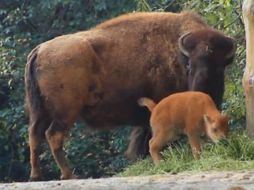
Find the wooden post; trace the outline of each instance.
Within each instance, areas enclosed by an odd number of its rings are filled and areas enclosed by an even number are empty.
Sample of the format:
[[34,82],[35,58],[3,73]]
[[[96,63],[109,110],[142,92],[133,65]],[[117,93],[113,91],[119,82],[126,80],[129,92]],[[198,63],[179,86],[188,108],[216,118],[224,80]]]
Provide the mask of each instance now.
[[254,137],[254,0],[245,0],[243,4],[242,10],[243,14],[243,19],[245,27],[246,47],[246,64],[242,82],[244,89],[245,94],[246,112],[246,120],[247,128],[246,126],[247,134],[249,135],[253,137]]

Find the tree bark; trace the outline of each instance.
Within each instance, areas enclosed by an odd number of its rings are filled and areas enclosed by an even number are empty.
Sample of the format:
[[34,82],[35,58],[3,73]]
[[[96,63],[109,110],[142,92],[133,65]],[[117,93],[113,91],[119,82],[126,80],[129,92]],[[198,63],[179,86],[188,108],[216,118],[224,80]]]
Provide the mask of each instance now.
[[247,132],[250,136],[254,137],[254,0],[245,0],[242,7],[244,24],[245,26],[246,48],[246,64],[242,82],[243,84],[245,94],[246,112],[246,122],[247,126],[246,128]]

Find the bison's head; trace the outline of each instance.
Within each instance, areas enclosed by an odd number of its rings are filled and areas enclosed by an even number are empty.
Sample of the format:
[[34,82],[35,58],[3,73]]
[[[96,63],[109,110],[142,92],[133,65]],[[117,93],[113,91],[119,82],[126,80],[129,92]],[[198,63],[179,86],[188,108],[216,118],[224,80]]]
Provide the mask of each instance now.
[[220,106],[224,90],[224,71],[226,66],[232,62],[235,52],[235,46],[232,38],[227,37],[217,31],[209,29],[203,29],[198,31],[186,33],[179,38],[179,47],[181,55],[185,57],[185,63],[188,69],[188,84],[189,90],[200,91],[207,93],[212,97],[215,102],[217,106]]

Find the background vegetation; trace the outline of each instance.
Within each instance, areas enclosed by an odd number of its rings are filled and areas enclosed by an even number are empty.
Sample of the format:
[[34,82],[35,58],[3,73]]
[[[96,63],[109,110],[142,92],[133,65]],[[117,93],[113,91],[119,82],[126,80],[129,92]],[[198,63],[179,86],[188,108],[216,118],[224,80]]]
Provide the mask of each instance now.
[[[178,12],[182,10],[192,10],[198,12],[203,15],[209,24],[235,38],[238,47],[235,62],[227,69],[225,100],[223,104],[223,110],[231,115],[231,122],[232,128],[243,128],[245,119],[243,93],[241,82],[245,60],[245,49],[244,28],[241,19],[241,0],[125,0],[48,0],[44,1],[34,0],[1,0],[0,3],[0,181],[20,181],[27,180],[29,175],[29,154],[27,142],[27,134],[28,122],[24,110],[24,90],[23,77],[27,54],[38,44],[59,35],[88,29],[98,23],[123,13],[137,11],[169,11]],[[127,145],[127,135],[129,132],[129,128],[110,131],[103,131],[96,133],[87,130],[80,124],[75,124],[77,125],[72,132],[71,139],[66,145],[67,154],[73,165],[77,168],[75,172],[85,177],[94,177],[109,176],[115,174],[120,171],[129,164],[124,157],[123,153]],[[59,172],[48,151],[41,155],[42,163],[47,173],[47,178],[51,179],[59,177]]]

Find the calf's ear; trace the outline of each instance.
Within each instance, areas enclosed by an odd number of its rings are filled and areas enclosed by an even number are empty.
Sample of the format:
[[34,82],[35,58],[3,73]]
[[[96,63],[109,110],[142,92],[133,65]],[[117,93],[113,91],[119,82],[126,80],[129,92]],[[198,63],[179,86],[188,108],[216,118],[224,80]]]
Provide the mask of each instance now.
[[222,116],[225,121],[229,121],[230,119],[230,118],[226,113],[222,113]]
[[213,122],[211,118],[206,114],[204,114],[203,117],[204,121],[206,125],[211,125]]

